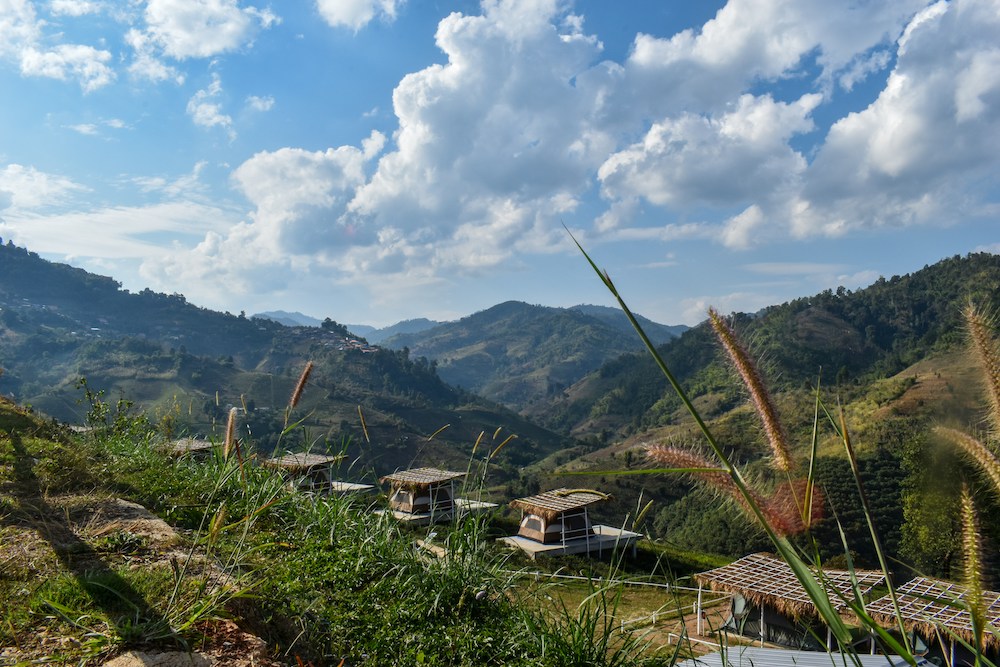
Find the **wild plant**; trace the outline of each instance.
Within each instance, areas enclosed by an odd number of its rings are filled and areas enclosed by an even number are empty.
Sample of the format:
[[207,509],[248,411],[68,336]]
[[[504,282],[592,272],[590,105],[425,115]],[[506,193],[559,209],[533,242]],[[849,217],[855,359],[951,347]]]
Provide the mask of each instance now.
[[[896,614],[902,643],[865,613],[864,600],[856,586],[853,599],[833,599],[823,582],[822,565],[818,553],[809,555],[789,539],[794,534],[808,531],[820,508],[813,481],[818,426],[822,414],[832,424],[848,455],[862,499],[865,495],[843,414],[836,418],[821,404],[818,388],[812,447],[807,475],[803,478],[796,474],[797,466],[790,453],[782,423],[759,372],[737,336],[715,310],[709,311],[709,321],[725,351],[748,391],[771,448],[773,467],[786,476],[772,495],[766,495],[735,465],[631,311],[608,274],[600,269],[575,239],[578,248],[627,317],[653,359],[694,421],[712,460],[671,447],[653,446],[649,454],[656,460],[671,467],[659,471],[693,475],[709,480],[731,497],[766,534],[779,556],[788,564],[815,606],[816,611],[847,658],[855,662],[850,629],[838,609],[846,606],[855,614],[864,628],[879,638],[883,646],[899,654],[911,664],[916,664],[901,616]],[[878,555],[891,590],[891,574],[872,519],[872,513],[866,502],[865,512]],[[853,570],[849,551],[844,546],[849,568]]]

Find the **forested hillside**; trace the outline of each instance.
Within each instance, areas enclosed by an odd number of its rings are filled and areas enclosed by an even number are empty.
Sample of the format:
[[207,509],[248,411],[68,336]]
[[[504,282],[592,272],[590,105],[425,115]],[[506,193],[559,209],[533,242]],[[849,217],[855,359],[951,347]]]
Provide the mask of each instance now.
[[[821,382],[827,386],[859,386],[897,373],[934,352],[952,348],[962,340],[961,309],[971,299],[994,306],[1000,302],[1000,256],[989,254],[973,254],[966,257],[953,257],[909,275],[878,279],[872,286],[855,291],[840,288],[765,309],[758,313],[732,315],[733,326],[747,342],[753,354],[762,360],[768,376],[779,390]],[[550,426],[590,435],[624,435],[673,422],[680,404],[645,352],[615,358],[555,399],[547,410]],[[717,415],[735,406],[742,394],[732,386],[707,325],[703,324],[690,330],[659,348],[669,364],[694,397],[711,396],[708,407]]]
[[[639,342],[623,314],[608,308],[584,306],[567,309],[547,307],[509,301],[453,322],[441,324],[425,331],[388,338],[383,343],[396,349],[406,348],[413,354],[434,360],[441,377],[451,384],[459,386],[529,415],[544,410],[549,401],[587,373],[626,352],[639,349]],[[643,319],[655,340],[666,342],[686,327],[668,327]]]

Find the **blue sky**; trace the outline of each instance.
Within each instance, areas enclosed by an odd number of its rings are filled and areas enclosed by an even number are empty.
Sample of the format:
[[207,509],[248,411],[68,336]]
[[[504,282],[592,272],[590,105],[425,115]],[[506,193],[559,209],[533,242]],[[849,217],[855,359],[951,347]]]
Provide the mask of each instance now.
[[0,0],[0,237],[50,258],[116,278],[128,289],[183,293],[194,304],[225,311],[291,310],[348,323],[383,325],[410,318],[455,319],[509,299],[554,306],[611,302],[571,241],[564,224],[610,274],[634,309],[664,324],[697,323],[708,308],[748,311],[842,285],[852,290],[956,254],[1000,250],[1000,0],[900,1],[733,0],[729,2],[566,0],[320,0],[269,4],[231,0]]

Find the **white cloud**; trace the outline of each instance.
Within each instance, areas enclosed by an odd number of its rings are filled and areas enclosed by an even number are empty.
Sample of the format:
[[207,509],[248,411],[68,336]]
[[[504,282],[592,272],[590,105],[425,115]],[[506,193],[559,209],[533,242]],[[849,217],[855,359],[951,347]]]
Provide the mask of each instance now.
[[611,200],[639,197],[661,206],[685,206],[695,204],[730,206],[771,195],[788,187],[806,167],[805,159],[788,146],[790,136],[810,131],[814,126],[808,116],[820,101],[819,95],[810,94],[791,104],[776,102],[768,96],[757,98],[743,94],[732,109],[716,117],[687,113],[655,123],[642,141],[610,156],[598,170],[603,194]]
[[70,129],[81,134],[93,136],[99,134],[98,126],[90,123],[82,123],[69,126]]
[[196,92],[189,100],[186,111],[196,125],[209,129],[217,127],[225,129],[231,141],[235,139],[236,133],[232,126],[232,118],[222,111],[222,106],[219,100],[223,92],[220,78],[217,74],[213,73],[212,81],[209,86]]
[[172,80],[179,85],[184,82],[184,76],[175,68],[164,63],[158,56],[157,45],[150,34],[141,31],[133,28],[126,33],[125,40],[132,48],[134,52],[134,58],[128,69],[131,74],[138,78],[158,82]]
[[0,171],[0,193],[6,192],[7,206],[12,210],[26,210],[41,209],[68,201],[74,194],[87,191],[86,187],[62,176],[42,172],[34,168],[18,164],[9,164]]
[[62,80],[69,78],[76,78],[85,92],[91,92],[112,82],[115,78],[115,73],[107,64],[111,59],[111,52],[79,44],[62,44],[46,51],[40,51],[33,48],[27,48],[21,54],[21,72],[28,76],[39,76]]
[[376,18],[388,21],[394,20],[399,6],[403,4],[403,0],[316,0],[316,7],[322,18],[332,27],[346,27],[358,31]]
[[11,59],[18,63],[22,75],[32,77],[44,77],[60,80],[77,79],[84,92],[90,92],[107,85],[115,79],[115,73],[108,64],[111,60],[111,52],[80,44],[57,44],[50,47],[43,33],[45,23],[37,17],[33,4],[24,0],[3,0],[0,4],[0,58]]
[[246,106],[253,111],[262,112],[266,112],[273,108],[275,101],[272,96],[263,97],[252,95],[247,97],[246,102]]
[[985,183],[997,184],[996,174],[1000,172],[1000,42],[1000,15],[994,2],[983,0],[955,0],[949,4],[937,3],[912,21],[900,43],[896,66],[879,98],[866,109],[837,120],[804,178],[803,196],[791,206],[794,228],[800,234],[844,234],[854,229],[886,225],[945,224],[980,215],[981,197],[975,191]]
[[265,29],[278,22],[278,18],[268,10],[259,10],[255,8],[241,8],[235,0],[148,0],[145,11],[148,36],[170,57],[181,60],[189,58],[205,58],[238,49],[250,43],[260,28]]
[[50,0],[48,4],[50,12],[55,16],[68,16],[77,17],[89,14],[99,13],[102,9],[102,3],[87,0]]

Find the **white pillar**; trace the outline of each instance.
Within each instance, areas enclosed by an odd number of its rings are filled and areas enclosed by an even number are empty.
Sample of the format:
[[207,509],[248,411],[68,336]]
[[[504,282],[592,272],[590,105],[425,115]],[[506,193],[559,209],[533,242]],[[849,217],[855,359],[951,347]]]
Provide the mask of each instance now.
[[703,636],[702,609],[702,593],[703,591],[701,582],[699,585],[696,611],[697,615],[696,626],[696,631],[699,636]]

